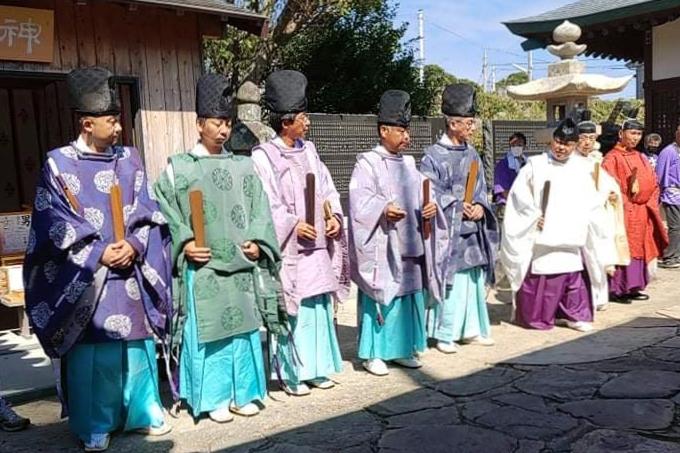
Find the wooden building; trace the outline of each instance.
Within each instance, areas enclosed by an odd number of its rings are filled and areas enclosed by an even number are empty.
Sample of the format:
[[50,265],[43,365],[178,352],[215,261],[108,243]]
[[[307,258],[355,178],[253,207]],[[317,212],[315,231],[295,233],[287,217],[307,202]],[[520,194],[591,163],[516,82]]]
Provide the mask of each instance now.
[[191,148],[196,141],[195,114],[195,82],[203,72],[202,55],[203,39],[221,36],[226,23],[256,34],[266,33],[267,18],[233,6],[233,1],[221,0],[0,0],[0,330],[21,326],[24,336],[29,332],[23,313],[23,288],[21,282],[21,265],[27,241],[31,207],[37,179],[47,152],[76,138],[73,116],[68,106],[65,76],[74,68],[96,65],[106,67],[116,75],[122,109],[123,143],[135,145],[142,151],[150,177],[153,181],[164,168],[169,155]]
[[[0,0],[0,180],[0,212],[16,211],[31,203],[37,176],[46,151],[72,140],[75,134],[73,121],[67,103],[65,76],[73,68],[97,65],[108,68],[117,76],[123,111],[124,143],[136,145],[143,153],[151,178],[155,178],[165,166],[168,155],[190,148],[196,140],[195,119],[195,82],[202,72],[202,41],[205,37],[220,36],[226,23],[256,33],[263,33],[266,27],[266,18],[236,7],[225,0]],[[37,55],[51,45],[49,55]],[[30,37],[39,31],[39,36],[30,43]]]
[[534,16],[510,21],[505,23],[510,32],[528,38],[522,45],[525,50],[543,48],[551,43],[551,35],[554,28],[565,20],[578,24],[584,31],[579,43],[588,45],[586,55],[640,63],[644,64],[644,86],[647,132],[659,132],[666,143],[673,140],[675,131],[680,122],[680,44],[680,0],[580,0],[557,9]]

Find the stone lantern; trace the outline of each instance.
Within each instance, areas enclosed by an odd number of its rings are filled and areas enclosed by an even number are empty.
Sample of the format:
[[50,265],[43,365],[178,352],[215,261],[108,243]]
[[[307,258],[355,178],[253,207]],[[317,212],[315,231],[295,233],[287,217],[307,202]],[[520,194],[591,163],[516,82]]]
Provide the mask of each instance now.
[[546,143],[550,141],[552,130],[559,122],[577,109],[587,108],[589,97],[621,92],[634,76],[618,77],[610,77],[603,75],[585,73],[586,64],[578,60],[577,56],[585,52],[587,45],[575,43],[581,36],[581,28],[577,25],[568,21],[564,21],[553,31],[553,40],[556,44],[548,46],[548,51],[561,59],[548,66],[548,76],[519,85],[507,87],[508,95],[515,99],[525,101],[533,101],[537,100],[546,102],[547,122],[548,129],[544,131],[536,131],[535,138],[538,143]]
[[246,81],[239,89],[236,96],[237,112],[237,120],[234,126],[229,142],[229,149],[236,154],[250,155],[252,149],[256,146],[266,142],[272,138],[275,134],[273,130],[261,121],[262,112],[260,105],[260,100],[261,96],[259,87],[252,82]]

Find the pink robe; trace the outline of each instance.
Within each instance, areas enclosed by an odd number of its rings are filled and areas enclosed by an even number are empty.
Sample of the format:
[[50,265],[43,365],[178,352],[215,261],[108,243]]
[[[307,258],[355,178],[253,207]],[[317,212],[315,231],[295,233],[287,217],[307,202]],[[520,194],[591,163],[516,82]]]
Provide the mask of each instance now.
[[[292,148],[284,147],[279,139],[254,148],[252,155],[254,165],[269,199],[276,231],[283,257],[281,276],[287,310],[290,316],[296,316],[303,299],[329,293],[338,301],[347,297],[350,285],[348,252],[344,233],[336,241],[324,237],[323,203],[329,200],[334,214],[342,226],[343,216],[340,198],[327,168],[320,159],[313,142],[300,141]],[[299,239],[296,233],[296,224],[306,218],[304,188],[306,172],[314,173],[316,181],[316,202],[315,225],[319,238],[315,242]]]

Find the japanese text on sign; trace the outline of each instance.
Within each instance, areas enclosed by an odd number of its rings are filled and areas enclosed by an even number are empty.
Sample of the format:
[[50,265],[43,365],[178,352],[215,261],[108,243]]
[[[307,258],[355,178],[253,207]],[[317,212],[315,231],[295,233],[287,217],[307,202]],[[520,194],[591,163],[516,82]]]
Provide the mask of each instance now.
[[53,57],[54,12],[49,10],[0,6],[0,60],[34,61],[39,62],[51,62]]

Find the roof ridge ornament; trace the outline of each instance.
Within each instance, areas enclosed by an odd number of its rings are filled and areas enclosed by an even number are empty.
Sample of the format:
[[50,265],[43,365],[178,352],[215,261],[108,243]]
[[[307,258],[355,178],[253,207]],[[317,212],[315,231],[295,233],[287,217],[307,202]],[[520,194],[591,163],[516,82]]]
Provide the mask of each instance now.
[[580,26],[569,21],[565,20],[553,30],[553,41],[559,44],[549,45],[547,50],[552,54],[564,60],[571,60],[586,51],[588,45],[575,43],[580,39],[582,32]]

